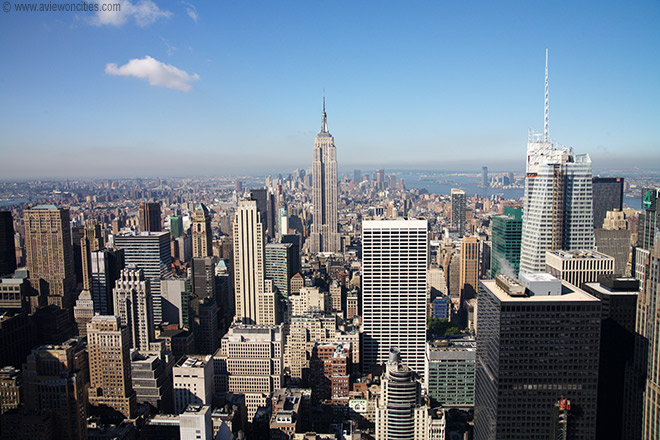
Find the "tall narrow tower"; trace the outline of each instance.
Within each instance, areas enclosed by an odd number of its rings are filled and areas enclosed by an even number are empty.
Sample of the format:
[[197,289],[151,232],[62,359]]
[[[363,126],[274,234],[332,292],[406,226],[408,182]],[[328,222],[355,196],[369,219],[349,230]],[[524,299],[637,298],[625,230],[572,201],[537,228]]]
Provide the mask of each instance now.
[[192,237],[193,257],[203,257],[212,256],[213,237],[212,233],[211,224],[212,217],[208,209],[204,204],[200,203],[193,214],[192,219]]
[[451,188],[451,228],[458,232],[459,237],[463,237],[465,233],[466,217],[466,195],[465,191],[455,188]]
[[274,308],[272,291],[268,291],[264,277],[265,272],[264,259],[264,227],[257,208],[257,202],[250,198],[240,201],[236,212],[233,226],[235,297],[235,320],[247,324],[268,325],[277,319],[272,312]]
[[85,221],[84,235],[81,241],[81,254],[82,262],[83,284],[83,289],[87,290],[91,290],[92,286],[91,253],[103,249],[104,245],[104,240],[100,226],[96,220],[91,219]]
[[592,171],[591,160],[588,154],[575,155],[573,149],[556,144],[549,137],[548,106],[547,57],[546,58],[546,81],[544,134],[531,133],[528,139],[522,237],[521,242],[520,273],[545,272],[545,252],[550,250],[592,250],[594,246],[592,192]]
[[325,110],[325,95],[323,101],[322,126],[321,130],[315,139],[313,165],[313,223],[311,227],[311,249],[312,253],[325,252],[340,252],[341,248],[338,230],[337,201],[337,171],[336,150],[333,136],[328,132],[327,123],[327,116]]

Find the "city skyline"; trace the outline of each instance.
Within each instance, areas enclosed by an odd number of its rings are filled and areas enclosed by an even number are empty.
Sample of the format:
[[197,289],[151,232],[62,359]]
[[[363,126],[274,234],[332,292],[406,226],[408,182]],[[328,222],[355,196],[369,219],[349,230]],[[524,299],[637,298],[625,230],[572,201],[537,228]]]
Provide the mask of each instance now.
[[[198,5],[126,0],[120,14],[42,13],[9,12],[1,14],[0,36],[22,43],[2,46],[0,126],[4,134],[0,151],[12,159],[0,164],[0,174],[5,178],[165,175],[212,175],[308,167],[322,89],[326,89],[343,170],[366,165],[416,169],[523,168],[522,156],[528,129],[543,130],[544,48],[549,48],[550,80],[550,137],[593,156],[594,168],[652,167],[658,158],[658,135],[653,130],[660,87],[654,77],[660,64],[655,48],[660,39],[655,29],[660,7],[649,1],[634,9],[609,1],[597,9],[573,5],[513,7],[509,4],[378,4],[377,10],[369,4],[307,4],[292,8],[280,5]],[[333,22],[333,32],[320,32],[314,24],[320,15]],[[538,32],[541,22],[556,26],[557,32]]]
[[435,440],[655,439],[659,436],[660,334],[660,136],[657,132],[660,60],[660,3],[646,0],[632,7],[609,0],[593,5],[569,3],[459,2],[207,2],[151,0],[7,0],[0,14],[0,129],[0,438],[272,439]]

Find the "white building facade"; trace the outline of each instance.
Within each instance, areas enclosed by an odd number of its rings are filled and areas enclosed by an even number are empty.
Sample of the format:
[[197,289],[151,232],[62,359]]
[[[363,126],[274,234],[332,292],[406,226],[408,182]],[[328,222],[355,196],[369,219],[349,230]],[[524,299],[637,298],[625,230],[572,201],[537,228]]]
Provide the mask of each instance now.
[[386,363],[391,347],[399,347],[403,362],[420,375],[424,375],[426,328],[427,293],[428,225],[426,220],[398,220],[373,220],[363,221],[362,241],[363,249],[363,321],[364,336],[363,355],[365,372],[374,365]]

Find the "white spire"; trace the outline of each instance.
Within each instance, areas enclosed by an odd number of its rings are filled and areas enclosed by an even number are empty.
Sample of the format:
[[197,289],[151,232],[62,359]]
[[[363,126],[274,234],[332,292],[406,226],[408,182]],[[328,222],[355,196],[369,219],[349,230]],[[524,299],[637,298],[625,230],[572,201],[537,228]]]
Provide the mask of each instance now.
[[544,125],[544,142],[549,142],[549,102],[548,79],[548,50],[546,47],[546,54],[545,77],[545,102]]

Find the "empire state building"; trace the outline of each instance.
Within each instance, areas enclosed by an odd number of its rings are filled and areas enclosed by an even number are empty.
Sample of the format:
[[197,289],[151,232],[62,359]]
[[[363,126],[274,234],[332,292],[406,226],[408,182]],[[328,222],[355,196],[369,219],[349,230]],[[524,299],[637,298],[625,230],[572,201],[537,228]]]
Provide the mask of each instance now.
[[313,223],[311,227],[311,253],[328,252],[336,253],[341,251],[340,235],[338,231],[337,192],[337,171],[336,150],[333,137],[327,130],[327,116],[325,110],[325,96],[323,100],[322,127],[315,140],[312,175],[313,179]]

